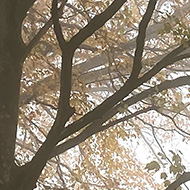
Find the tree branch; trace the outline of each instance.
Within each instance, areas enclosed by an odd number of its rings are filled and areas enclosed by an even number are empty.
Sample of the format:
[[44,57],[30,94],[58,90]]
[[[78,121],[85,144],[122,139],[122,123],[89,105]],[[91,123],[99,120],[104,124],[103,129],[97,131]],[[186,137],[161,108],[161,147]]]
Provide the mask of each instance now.
[[57,0],[53,0],[52,10],[53,14],[54,29],[62,52],[62,60],[60,88],[60,94],[58,106],[58,110],[56,118],[52,127],[47,136],[45,141],[39,149],[36,154],[33,158],[31,162],[25,165],[23,168],[28,168],[29,165],[29,170],[26,176],[25,175],[25,180],[26,182],[30,181],[30,183],[23,183],[22,189],[29,189],[32,185],[32,188],[38,178],[48,159],[51,152],[58,142],[59,138],[58,137],[62,130],[62,128],[74,112],[74,110],[70,107],[69,103],[71,87],[72,60],[74,52],[75,51],[71,51],[71,49],[64,39],[62,34],[61,29],[58,18],[58,13],[56,13],[57,9]]
[[[52,5],[52,17],[54,26],[54,30],[62,53],[62,60],[60,88],[60,95],[58,107],[58,111],[57,116],[55,121],[57,128],[61,123],[61,125],[65,125],[64,124],[74,112],[74,111],[70,106],[69,102],[70,98],[71,87],[72,71],[72,61],[74,53],[74,51],[73,47],[66,42],[62,33],[61,27],[59,22],[59,18],[57,6],[57,0],[53,0]],[[66,5],[67,0],[65,2]]]
[[[66,44],[67,44],[62,33],[61,27],[59,21],[59,17],[57,5],[57,0],[53,0],[52,5],[52,20],[54,25],[54,29],[58,42],[62,52],[63,54],[65,47],[66,49]],[[66,4],[67,0],[65,2],[64,0],[63,7]]]
[[117,12],[126,1],[127,0],[115,0],[105,11],[96,16],[82,29],[74,36],[71,39],[69,43],[72,44],[72,48],[73,46],[76,50],[76,48],[81,45],[82,41],[83,42],[89,37],[97,30],[103,26],[113,15]]
[[179,60],[179,58],[181,58],[184,56],[180,57],[175,57],[182,52],[187,48],[182,45],[175,49],[166,56],[160,61],[149,71],[140,78],[139,78],[135,80],[129,80],[114,94],[105,100],[102,104],[98,105],[95,109],[89,112],[83,117],[69,126],[65,129],[63,131],[60,136],[60,140],[65,138],[81,129],[85,126],[92,122],[94,120],[102,118],[102,115],[107,112],[120,101],[131,93],[132,91],[145,82],[149,80],[162,69],[169,65],[170,65]]
[[[69,140],[70,144],[69,145],[68,141],[60,145],[55,148],[51,154],[51,158],[52,157],[58,154],[62,153],[72,147],[73,147],[79,143],[83,141],[87,138],[94,134],[104,130],[118,123],[119,122],[125,121],[131,118],[131,116],[127,116],[120,119],[107,124],[107,125],[101,128],[100,127],[101,123],[105,122],[112,117],[117,113],[118,113],[119,108],[123,106],[124,103],[128,106],[130,106],[148,97],[167,89],[174,88],[180,86],[189,84],[190,86],[190,76],[183,76],[185,77],[180,77],[174,80],[172,80],[166,81],[155,87],[153,87],[142,92],[128,99],[122,103],[119,104],[112,109],[110,111],[103,115],[103,117],[101,120],[97,120],[99,121],[99,125],[97,125],[97,121],[96,120],[96,125],[92,122],[81,134],[81,135],[73,139],[73,143],[71,138],[71,140]],[[144,109],[144,113],[146,110],[146,112],[157,108],[155,107],[149,107],[151,108]],[[142,110],[138,111],[140,112],[135,112],[135,114],[139,114],[138,115],[142,113]],[[74,123],[67,127],[71,127],[76,124]],[[82,134],[82,133],[86,133],[87,134]]]
[[62,144],[57,146],[56,147],[53,151],[49,158],[51,158],[58,155],[79,144],[84,141],[91,136],[98,133],[99,132],[103,131],[113,126],[114,125],[124,121],[126,121],[136,116],[149,111],[155,108],[151,107],[148,107],[150,108],[146,108],[142,110],[141,110],[129,115],[117,120],[111,122],[104,126],[102,126],[102,120],[97,120],[89,125],[88,127],[77,136],[71,139],[70,139]]
[[27,13],[27,12],[30,8],[35,2],[37,0],[22,0],[24,1],[20,1],[20,11],[21,9],[20,13],[19,13],[22,19],[22,21],[25,17]]
[[[143,83],[147,81],[153,76],[155,75],[164,68],[165,68],[170,65],[176,62],[185,58],[189,58],[190,56],[189,54],[187,57],[187,54],[179,54],[181,53],[188,48],[186,47],[182,44],[183,45],[181,45],[172,51],[167,55],[160,61],[149,71],[140,78],[138,79],[143,81]],[[188,41],[188,45],[190,42],[190,41]]]
[[142,20],[139,25],[139,33],[137,37],[136,44],[136,48],[134,60],[132,72],[130,78],[137,78],[142,68],[142,62],[141,64],[142,59],[142,55],[144,47],[145,40],[146,36],[146,30],[149,22],[151,18],[157,2],[157,0],[150,0],[146,11],[142,19]]
[[[41,38],[48,30],[52,24],[52,16],[46,23],[34,37],[29,43],[26,47],[25,50],[24,55],[25,53],[25,57],[27,56],[34,46],[38,43]],[[62,4],[61,5],[58,9],[58,14],[60,15],[65,4],[67,0],[63,0]]]
[[190,172],[184,172],[181,176],[168,186],[165,190],[176,190],[180,185],[185,183],[186,182],[190,180]]

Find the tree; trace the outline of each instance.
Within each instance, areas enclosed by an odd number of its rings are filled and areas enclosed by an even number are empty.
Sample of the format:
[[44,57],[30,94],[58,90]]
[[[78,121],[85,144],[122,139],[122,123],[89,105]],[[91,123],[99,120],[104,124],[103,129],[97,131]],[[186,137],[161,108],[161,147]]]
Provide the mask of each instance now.
[[[120,123],[130,121],[129,125],[134,126],[133,136],[143,135],[140,125],[149,125],[154,139],[158,142],[156,132],[157,128],[151,123],[152,118],[147,118],[146,112],[151,112],[165,118],[176,127],[172,130],[181,133],[184,138],[189,138],[188,128],[180,128],[174,118],[185,117],[183,124],[188,121],[188,104],[183,102],[184,96],[180,90],[181,85],[188,89],[189,84],[188,65],[189,30],[187,26],[188,19],[187,10],[189,3],[178,1],[170,1],[166,3],[179,3],[183,11],[180,16],[178,7],[173,11],[164,13],[164,2],[154,0],[143,2],[139,1],[129,2],[121,0],[107,1],[74,1],[70,3],[65,0],[59,2],[55,0],[51,2],[30,0],[26,1],[8,1],[2,0],[0,4],[1,13],[0,22],[0,44],[0,82],[1,86],[0,97],[0,188],[8,190],[12,189],[27,190],[34,189],[38,179],[48,160],[54,157],[59,160],[56,156],[68,150],[84,141],[90,137]],[[186,172],[178,154],[172,152],[174,164],[171,162],[170,172],[177,176],[177,180],[166,188],[172,190],[190,179],[190,174]],[[105,135],[104,138],[112,140],[116,138],[110,135],[120,134],[122,136],[132,136],[120,127],[109,131],[110,136]],[[24,160],[19,154],[19,147],[28,148],[34,155],[26,154]],[[146,166],[147,170],[159,169],[159,164],[155,160]],[[166,160],[170,160],[161,147],[162,152],[161,157]],[[132,7],[138,7],[140,12],[132,12]],[[170,127],[163,129],[165,136]],[[102,90],[108,94],[98,94]],[[143,118],[139,114],[145,114]],[[102,135],[99,139],[104,140]],[[46,122],[42,122],[45,117]],[[36,127],[34,131],[30,129]]]

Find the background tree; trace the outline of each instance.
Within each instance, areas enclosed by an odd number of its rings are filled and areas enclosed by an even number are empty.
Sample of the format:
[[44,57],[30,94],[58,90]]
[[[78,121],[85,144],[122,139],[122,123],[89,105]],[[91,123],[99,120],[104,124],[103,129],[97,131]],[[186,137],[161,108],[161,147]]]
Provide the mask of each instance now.
[[[178,138],[178,142],[182,140],[188,144],[189,138],[189,67],[188,63],[189,53],[189,2],[176,0],[126,1],[119,0],[111,1],[94,1],[90,0],[70,1],[27,0],[29,1],[1,1],[0,34],[0,65],[0,82],[1,86],[0,99],[0,172],[0,188],[25,190],[34,189],[37,184],[37,189],[110,189],[161,188],[174,189],[189,180],[188,166],[184,166],[182,151],[170,150],[163,146],[174,138]],[[134,144],[137,142],[143,145],[142,140],[147,145],[153,155],[145,168],[149,171],[154,170],[160,173],[163,184],[159,185],[152,180],[152,176],[146,172],[135,154]],[[170,185],[171,180],[176,180]]]

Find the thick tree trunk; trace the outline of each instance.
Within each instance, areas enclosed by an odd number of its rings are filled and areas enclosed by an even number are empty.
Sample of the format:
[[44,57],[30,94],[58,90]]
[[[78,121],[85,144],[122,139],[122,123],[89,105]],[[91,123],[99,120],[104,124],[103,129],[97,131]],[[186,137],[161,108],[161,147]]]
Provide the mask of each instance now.
[[5,0],[1,0],[0,3],[0,189],[16,189],[10,187],[13,180],[16,167],[14,163],[14,156],[15,144],[18,113],[19,92],[20,86],[20,81],[22,70],[22,61],[23,44],[21,38],[20,32],[21,28],[21,22],[18,21],[18,15],[16,9],[16,1],[11,0],[9,1]]

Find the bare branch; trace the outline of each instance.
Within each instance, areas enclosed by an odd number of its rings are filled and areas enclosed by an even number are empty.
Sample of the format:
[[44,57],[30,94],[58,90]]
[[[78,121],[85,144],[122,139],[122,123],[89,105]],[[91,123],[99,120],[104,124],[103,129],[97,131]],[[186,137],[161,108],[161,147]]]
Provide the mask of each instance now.
[[[92,122],[94,120],[102,118],[103,115],[107,112],[120,101],[131,93],[132,91],[145,82],[149,80],[163,68],[164,68],[169,65],[170,65],[179,60],[179,56],[175,57],[178,55],[186,49],[187,48],[182,45],[177,48],[171,52],[160,61],[159,61],[155,67],[154,67],[148,72],[142,76],[142,77],[135,80],[129,80],[114,94],[110,97],[106,99],[103,103],[98,106],[93,110],[89,112],[83,117],[65,129],[61,134],[61,138],[60,140],[65,138],[81,129],[85,126]],[[187,84],[187,81],[185,79],[184,84]]]
[[[58,42],[62,52],[62,54],[66,45],[66,42],[62,33],[61,27],[59,21],[59,17],[57,5],[57,0],[53,0],[52,5],[52,18],[54,26],[54,29]],[[65,2],[64,0],[64,4],[63,7],[66,4],[67,0]]]
[[[58,110],[56,121],[56,124],[58,119],[58,123],[61,122],[62,126],[65,121],[74,113],[69,104],[70,95],[71,89],[72,67],[72,60],[74,52],[72,47],[66,42],[62,33],[61,27],[59,22],[59,18],[57,6],[57,0],[53,0],[52,5],[52,15],[54,27],[54,29],[58,42],[62,52],[62,60],[61,77],[60,94]],[[67,0],[63,3],[66,4]],[[59,118],[62,118],[60,121]]]
[[[117,113],[118,113],[119,107],[121,107],[123,103],[129,106],[130,106],[139,101],[149,96],[157,93],[167,89],[189,84],[190,86],[190,76],[186,76],[184,77],[180,77],[174,80],[170,81],[166,81],[157,86],[144,91],[139,94],[128,99],[121,104],[121,103],[105,114],[101,114],[103,115],[102,119],[96,120],[96,123],[92,122],[84,131],[89,134],[89,136],[86,134],[80,135],[83,140],[79,141],[80,137],[77,136],[75,141],[70,140],[71,144],[67,143],[67,142],[56,147],[51,154],[51,158],[52,157],[65,151],[69,149],[68,147],[71,146],[70,148],[78,144],[75,143],[77,142],[79,143],[85,140],[87,138],[91,136],[91,135],[104,130],[120,122],[127,121],[125,120],[129,119],[133,116],[130,116],[130,118],[128,118],[129,116],[122,118],[107,124],[105,128],[105,126],[101,128],[100,129],[101,124],[108,120],[108,119],[112,117]],[[61,138],[63,140],[66,136],[67,138],[66,134],[70,135],[71,134],[78,131],[79,130],[74,131],[75,127],[79,127],[83,128],[82,121],[81,122],[81,123],[76,124],[76,122],[72,124],[64,130],[68,129],[67,133],[62,133]],[[146,112],[157,108],[155,107],[151,107],[144,110],[142,111]],[[73,128],[71,129],[75,132],[72,133],[68,133],[71,132],[69,128]],[[135,113],[141,114],[142,109],[141,111]],[[99,122],[98,124],[97,126],[97,122]]]
[[164,190],[173,190],[177,189],[180,185],[185,183],[186,182],[190,180],[190,172],[185,172],[177,179]]
[[96,16],[82,29],[72,38],[71,39],[69,43],[73,44],[72,45],[75,49],[79,46],[80,46],[82,42],[83,42],[89,37],[97,30],[103,26],[113,15],[117,12],[126,1],[127,0],[115,0],[105,11],[100,14]]
[[[188,48],[186,47],[182,44],[183,45],[181,45],[172,51],[167,55],[153,67],[153,68],[140,78],[139,79],[144,82],[148,81],[151,77],[155,75],[164,68],[165,68],[170,65],[176,62],[185,58],[186,58],[190,57],[190,55],[184,54],[184,55],[179,53],[181,53]],[[188,41],[188,45],[190,42],[190,41]]]
[[171,115],[165,114],[163,113],[158,110],[159,113],[164,116],[170,119],[176,128],[177,129],[183,134],[188,135],[186,136],[190,136],[190,133],[186,132],[186,131],[179,127],[175,121],[174,117],[170,116]]
[[131,75],[130,79],[131,78],[135,77],[134,78],[138,77],[139,74],[142,68],[142,64],[141,63],[143,50],[146,36],[146,31],[147,27],[152,15],[155,8],[155,6],[157,2],[157,0],[150,0],[146,11],[144,15],[142,20],[139,25],[139,33],[137,37],[136,48],[134,60],[133,67]]
[[[56,7],[57,5],[57,1],[55,0],[53,2],[53,14],[54,28],[60,47],[62,51],[62,60],[60,88],[60,95],[59,99],[57,116],[51,129],[47,136],[45,141],[39,149],[33,158],[32,161],[24,166],[25,168],[30,167],[30,170],[25,177],[25,181],[28,181],[30,179],[31,183],[35,183],[35,182],[38,178],[48,159],[51,152],[58,142],[59,138],[58,138],[60,133],[62,130],[62,128],[74,112],[74,110],[70,107],[69,103],[71,87],[72,60],[74,52],[75,51],[71,51],[70,47],[66,42],[63,37],[61,30],[61,29],[58,18],[58,13],[56,13],[57,9]],[[26,189],[30,187],[30,184],[24,183],[22,189]],[[35,172],[35,176],[32,174]]]
[[50,158],[51,158],[58,155],[75,146],[84,141],[92,135],[105,130],[121,122],[126,121],[138,115],[149,111],[155,108],[151,107],[150,108],[146,108],[142,110],[136,112],[125,117],[111,122],[104,126],[102,126],[102,120],[97,120],[91,124],[82,132],[77,136],[69,140],[62,144],[57,146],[54,150],[50,156]]
[[[46,23],[34,37],[26,47],[25,50],[24,55],[25,53],[25,57],[27,56],[34,46],[38,43],[41,38],[48,30],[52,24],[52,16]],[[62,4],[61,5],[58,9],[58,14],[60,15],[64,6],[66,2],[66,0],[63,0]]]

